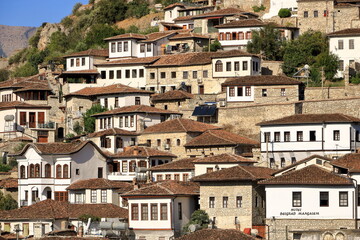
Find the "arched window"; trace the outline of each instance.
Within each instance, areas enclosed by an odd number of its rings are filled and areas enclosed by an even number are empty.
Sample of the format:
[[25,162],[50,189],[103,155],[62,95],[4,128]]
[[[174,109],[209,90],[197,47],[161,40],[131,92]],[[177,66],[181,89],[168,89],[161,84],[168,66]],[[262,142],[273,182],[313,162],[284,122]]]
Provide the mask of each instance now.
[[177,146],[180,146],[181,145],[181,141],[182,140],[178,139],[177,139],[176,143],[177,141]]
[[56,168],[56,178],[62,178],[62,169],[61,165],[57,165]]
[[51,165],[50,164],[46,164],[45,167],[45,178],[51,178]]
[[36,178],[40,178],[40,166],[41,165],[37,164],[35,166],[35,176]]
[[25,167],[23,164],[20,168],[20,178],[23,178],[21,179],[25,178]]
[[215,72],[222,72],[223,70],[223,65],[221,60],[217,60],[219,61],[216,61],[215,66]]
[[69,178],[69,177],[68,169],[69,171],[68,166],[66,163],[63,167],[63,178]]
[[35,176],[35,171],[34,164],[30,164],[30,175],[29,173],[31,179],[32,178]]

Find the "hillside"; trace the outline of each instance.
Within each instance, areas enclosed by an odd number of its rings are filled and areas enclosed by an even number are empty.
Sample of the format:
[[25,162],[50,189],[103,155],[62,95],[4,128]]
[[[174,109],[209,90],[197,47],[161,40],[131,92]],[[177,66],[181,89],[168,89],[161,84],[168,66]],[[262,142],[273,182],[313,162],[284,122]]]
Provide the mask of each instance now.
[[8,57],[12,55],[16,50],[22,49],[27,47],[29,38],[36,32],[36,28],[34,27],[9,26],[4,25],[0,25],[0,56],[4,57]]

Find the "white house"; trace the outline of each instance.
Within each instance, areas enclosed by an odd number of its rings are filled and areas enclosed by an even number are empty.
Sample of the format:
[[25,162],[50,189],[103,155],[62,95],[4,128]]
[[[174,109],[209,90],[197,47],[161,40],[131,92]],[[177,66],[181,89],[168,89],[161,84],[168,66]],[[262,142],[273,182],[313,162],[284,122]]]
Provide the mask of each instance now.
[[[360,28],[348,28],[350,29],[345,29],[328,34],[329,42],[329,51],[339,57],[339,66],[337,74],[337,77],[341,78],[345,76],[343,71],[349,71],[346,69],[353,70],[355,69],[355,64],[360,62],[359,45],[360,47]],[[355,71],[350,71],[350,75],[351,74]]]
[[199,188],[198,184],[192,182],[176,181],[169,180],[155,183],[145,187],[125,193],[123,197],[128,199],[129,209],[129,228],[133,230],[137,239],[160,239],[169,240],[179,236],[182,230],[183,226],[189,222],[192,213],[197,209],[198,204]]
[[18,194],[19,206],[27,206],[39,201],[47,199],[51,199],[59,201],[68,201],[68,195],[66,188],[76,180],[92,178],[107,178],[107,158],[95,144],[89,141],[84,142],[66,143],[33,143],[26,145],[21,152],[14,155],[18,163],[18,171],[19,175],[18,186]]
[[335,114],[298,114],[274,120],[267,121],[259,123],[261,134],[261,153],[263,161],[267,163],[272,168],[277,168],[284,167],[297,160],[302,159],[315,154],[335,158],[345,154],[355,152],[359,145],[360,119],[346,115],[334,113]]

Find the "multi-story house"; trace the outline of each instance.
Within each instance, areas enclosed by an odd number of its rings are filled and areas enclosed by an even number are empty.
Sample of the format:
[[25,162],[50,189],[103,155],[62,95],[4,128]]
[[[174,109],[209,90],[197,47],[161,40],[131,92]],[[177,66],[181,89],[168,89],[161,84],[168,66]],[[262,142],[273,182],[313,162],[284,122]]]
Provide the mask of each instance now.
[[33,143],[26,145],[21,152],[14,155],[18,163],[19,182],[18,183],[18,192],[19,206],[27,206],[39,201],[47,199],[53,199],[59,201],[68,201],[68,195],[66,188],[76,180],[92,178],[107,178],[107,157],[95,144],[90,141],[85,142],[69,143]]
[[181,117],[181,113],[171,111],[138,104],[139,105],[135,105],[118,108],[93,115],[96,119],[95,127],[96,131],[100,131],[105,129],[114,128],[114,127],[129,131],[140,132],[149,127],[160,123],[170,118],[177,118]]
[[360,28],[349,28],[339,31],[333,32],[327,35],[329,39],[329,48],[330,52],[331,52],[339,57],[339,66],[337,74],[337,77],[342,78],[346,75],[343,74],[348,74],[355,75],[355,64],[360,62],[359,48],[360,40]]
[[160,239],[169,240],[174,238],[180,236],[183,227],[189,222],[191,215],[198,207],[199,185],[193,182],[175,181],[174,180],[158,182],[126,193],[122,196],[128,199],[129,209],[129,226],[134,232],[136,239]]
[[[232,78],[227,79],[222,85],[222,86],[226,93],[226,102],[228,106],[242,106],[256,104],[262,104],[288,102],[303,100],[304,96],[304,86],[301,82],[289,77],[268,75],[262,75],[260,76],[248,76]],[[244,67],[244,63],[242,63],[242,67]],[[237,62],[238,66],[241,63]]]
[[195,168],[194,161],[197,158],[184,158],[186,159],[181,159],[164,164],[156,166],[150,168],[149,171],[150,172],[152,181],[174,180],[181,181],[188,181],[194,176],[194,172]]
[[346,115],[333,113],[334,114],[298,114],[274,120],[259,123],[261,132],[261,153],[263,161],[267,163],[272,168],[282,168],[297,160],[302,159],[314,154],[335,158],[345,154],[355,152],[359,145],[360,138],[359,135],[360,129],[359,125],[360,119]]
[[145,129],[139,137],[139,144],[145,144],[149,147],[157,147],[157,148],[165,151],[169,151],[174,154],[181,158],[187,157],[184,145],[192,139],[197,136],[206,131],[210,129],[218,129],[219,127],[212,125],[195,121],[188,119],[179,118],[177,119],[169,120],[149,127]]
[[172,91],[168,91],[164,93],[156,94],[152,95],[151,99],[152,105],[153,103],[155,107],[172,111],[176,111],[180,112],[181,110],[187,106],[187,100],[190,99],[194,99],[195,96],[193,94],[186,92],[182,90],[174,90]]
[[181,33],[169,38],[169,43],[167,48],[166,51],[167,54],[174,54],[190,52],[201,52],[205,50],[205,47],[208,47],[210,43],[213,39],[207,35],[203,35],[190,32],[184,32],[186,33]]
[[271,168],[248,166],[235,166],[193,177],[191,181],[200,182],[200,208],[206,211],[211,219],[211,224],[219,228],[243,230],[246,228],[251,228],[260,229],[259,234],[266,232],[264,223],[265,211],[265,187],[257,185],[257,181],[270,178],[273,171]]

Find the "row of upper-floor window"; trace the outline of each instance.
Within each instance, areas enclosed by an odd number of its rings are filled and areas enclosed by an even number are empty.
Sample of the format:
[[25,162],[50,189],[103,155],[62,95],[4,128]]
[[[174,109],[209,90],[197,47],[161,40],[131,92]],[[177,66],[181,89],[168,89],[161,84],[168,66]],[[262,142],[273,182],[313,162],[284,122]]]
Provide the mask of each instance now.
[[[119,104],[119,97],[115,97],[114,100],[114,107],[116,108],[120,107]],[[141,105],[141,98],[139,97],[135,97],[135,102],[134,100],[135,105]],[[105,98],[103,99],[104,105],[105,108],[109,108],[108,98]],[[80,109],[79,110],[80,112]]]
[[[133,221],[140,220],[144,221],[153,220],[168,220],[168,204],[166,203],[159,203],[161,204],[156,203],[152,203],[148,204],[149,203],[136,204],[132,203],[134,204],[131,204],[131,220]],[[160,217],[159,214],[159,204],[160,206]],[[150,213],[149,210],[149,204],[150,206]],[[140,208],[139,210],[139,206],[140,204]]]
[[120,52],[128,52],[129,50],[129,45],[128,41],[120,41],[116,42],[111,42],[111,47],[110,45],[111,53]]
[[[171,180],[181,181],[180,180],[180,175],[182,174],[156,174],[156,181]],[[183,173],[182,176],[182,181],[188,181],[189,179],[189,174],[187,173]]]
[[[304,140],[304,131],[296,131],[296,137],[295,141],[299,142],[306,141],[317,141],[316,131],[314,130],[310,130],[308,135],[308,139]],[[281,142],[281,132],[274,132],[273,134],[273,138],[271,138],[271,132],[264,132],[264,137],[263,142]],[[291,135],[290,131],[284,131],[282,135],[283,135],[283,142],[291,142]],[[336,141],[340,141],[340,130],[333,130],[333,140]],[[356,141],[359,141],[359,135],[358,130],[356,136]]]
[[[232,71],[233,68],[233,71],[247,71],[248,69],[248,61],[242,61],[242,67],[240,70],[240,61],[237,61],[233,62],[225,62],[225,71]],[[223,72],[224,70],[223,65],[224,65],[222,61],[221,60],[217,60],[215,64],[215,72]],[[252,69],[254,71],[259,71],[259,62],[255,61],[251,61]]]
[[146,168],[150,167],[148,161],[144,160],[138,160],[140,161],[132,160],[125,160],[119,161],[121,160],[108,164],[108,168],[110,173],[115,172],[121,172],[125,173],[129,172],[132,173],[136,171],[136,168]]
[[[208,78],[208,70],[203,70],[203,71],[182,71],[182,78],[184,79],[188,79],[189,77],[189,72],[190,72],[191,75],[193,79],[196,79],[200,77],[200,73],[198,72],[202,72],[202,78]],[[171,73],[170,71],[170,78],[172,79],[176,79],[177,77],[178,76],[176,71],[172,71]],[[163,79],[167,78],[167,73],[165,72],[160,72],[160,78]],[[155,79],[156,77],[156,76],[155,72],[150,72],[150,79]]]
[[[147,139],[146,143],[147,147],[152,147],[156,146],[157,147],[161,147],[161,143],[162,143],[161,139],[157,139],[156,142],[156,144],[153,144],[151,139]],[[166,148],[170,148],[172,145],[172,139],[168,138],[164,141],[165,146],[164,144],[165,149]],[[177,146],[181,146],[181,141],[180,139],[176,139],[176,141],[174,138],[174,141],[176,145]]]
[[[131,115],[127,116],[123,116],[119,117],[119,122],[118,126],[119,128],[128,127],[134,127],[135,125],[135,115]],[[106,129],[115,127],[113,123],[112,122],[112,118],[110,117],[106,118],[100,118],[99,120],[100,124],[99,128],[102,129]]]
[[[344,71],[345,69],[345,64],[344,60],[339,60],[339,65],[338,70],[340,71]],[[354,69],[355,67],[355,60],[349,60],[349,64],[348,66],[354,70],[356,69]]]
[[[144,69],[127,69],[123,70],[109,70],[108,73],[108,79],[113,79],[132,78],[144,78]],[[104,70],[100,72],[101,78],[102,79],[107,79],[107,71]]]
[[[20,167],[20,177],[21,179],[28,178],[52,178],[52,168],[50,164],[45,164],[44,169],[44,174],[42,174],[42,166],[39,164],[30,164],[27,168],[27,176],[26,175],[26,166],[22,165]],[[68,164],[62,165],[58,164],[55,168],[55,178],[70,178],[69,166]]]
[[[237,196],[232,199],[232,198],[227,196],[223,196],[222,198],[222,202],[221,207],[224,208],[241,208],[243,205],[243,200],[242,196]],[[256,194],[254,201],[254,207],[264,207],[264,202],[263,202],[261,197],[257,195]],[[209,198],[209,208],[216,208],[216,197],[214,196],[210,197]],[[233,205],[228,202],[233,201],[234,203]]]
[[[111,148],[112,146],[112,142],[110,138],[105,136],[104,136],[100,138],[100,146],[103,148]],[[115,140],[115,148],[123,148],[124,146],[124,142],[122,138],[120,137],[116,137]],[[131,138],[129,146],[134,146],[136,143],[136,138]]]
[[[348,39],[348,49],[355,49],[354,39]],[[337,50],[343,50],[344,48],[344,40],[340,39],[339,41],[338,39],[338,43]]]
[[[229,87],[229,97],[243,97],[245,92],[245,96],[251,96],[251,87],[247,86],[239,86],[237,87]],[[266,89],[261,89],[261,96],[263,97],[267,97],[268,95],[268,90]],[[281,88],[280,91],[280,96],[286,96],[286,90],[285,88]]]
[[[279,168],[278,167],[278,163],[277,165],[276,162],[275,158],[269,158],[269,167],[275,169]],[[281,157],[280,160],[280,168],[284,168],[286,165],[286,161],[284,157]],[[291,164],[295,164],[296,162],[296,157],[291,157]]]
[[230,40],[242,40],[246,39],[247,40],[251,40],[252,38],[252,32],[250,31],[246,31],[248,32],[228,32],[224,33],[224,32],[219,33],[219,41]]
[[70,66],[73,67],[76,65],[76,67],[82,66],[86,66],[85,65],[86,62],[85,57],[81,58],[71,58],[70,61]]
[[[322,207],[329,207],[330,205],[329,191],[320,191],[318,201],[319,199],[319,206]],[[302,192],[300,191],[295,191],[297,192],[292,192],[292,206],[295,207],[303,207],[302,204]],[[347,207],[348,205],[348,192],[346,191],[339,191],[338,200],[339,207]]]
[[[318,10],[314,10],[313,13],[313,15],[312,16],[316,18],[319,17],[319,12]],[[310,17],[309,15],[309,11],[304,11],[303,13],[303,17],[306,18]],[[326,17],[330,16],[329,15],[329,14],[328,10],[324,10],[323,12],[323,16]]]

